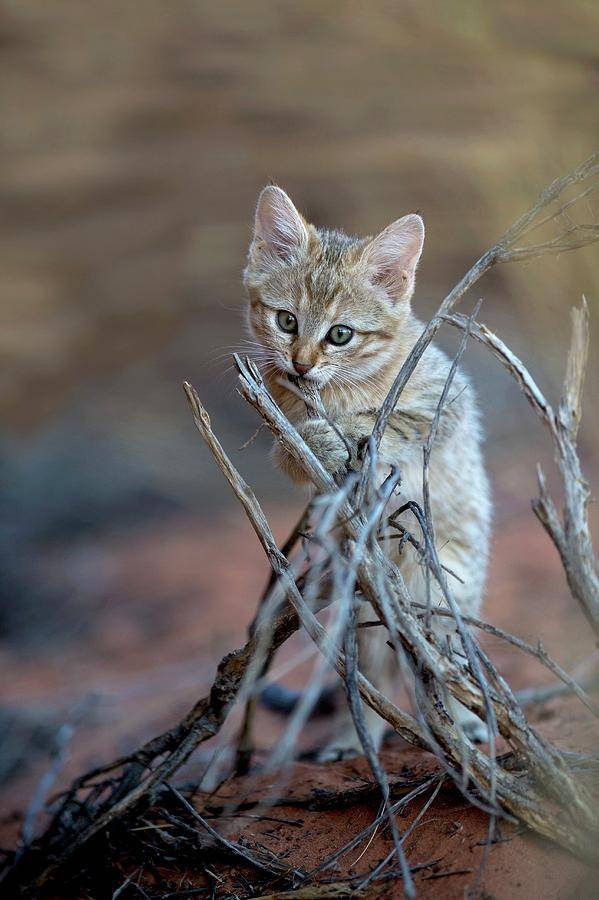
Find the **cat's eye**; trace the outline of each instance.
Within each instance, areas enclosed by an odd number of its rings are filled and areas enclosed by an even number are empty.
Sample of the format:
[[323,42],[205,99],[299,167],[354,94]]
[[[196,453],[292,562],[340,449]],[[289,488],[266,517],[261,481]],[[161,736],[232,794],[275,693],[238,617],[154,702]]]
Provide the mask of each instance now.
[[330,329],[327,335],[327,340],[332,344],[338,346],[342,346],[348,343],[351,339],[354,333],[350,327],[341,324],[337,324]]
[[297,333],[297,319],[293,314],[285,310],[280,310],[277,314],[277,323],[280,329],[284,332],[292,334]]

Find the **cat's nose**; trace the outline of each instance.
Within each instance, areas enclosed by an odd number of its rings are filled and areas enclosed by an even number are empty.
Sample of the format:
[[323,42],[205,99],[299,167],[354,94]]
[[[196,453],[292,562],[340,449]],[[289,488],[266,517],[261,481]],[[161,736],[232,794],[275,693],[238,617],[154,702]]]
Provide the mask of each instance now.
[[292,363],[295,370],[301,377],[313,368],[312,364],[307,364],[298,362],[297,360],[293,360]]

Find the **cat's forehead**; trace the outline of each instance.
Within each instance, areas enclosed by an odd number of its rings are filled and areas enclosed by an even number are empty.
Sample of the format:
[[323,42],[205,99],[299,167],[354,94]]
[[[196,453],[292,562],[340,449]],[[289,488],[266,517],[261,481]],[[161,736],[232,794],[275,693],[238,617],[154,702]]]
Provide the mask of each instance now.
[[338,321],[360,330],[368,331],[377,328],[391,315],[390,304],[382,302],[380,296],[366,281],[361,258],[366,239],[359,239],[334,231],[317,231],[302,254],[283,265],[273,268],[260,282],[257,293],[262,304],[274,309],[286,308],[299,318],[301,333],[316,334]]
[[318,243],[309,247],[306,253],[298,260],[279,271],[271,284],[272,289],[279,291],[300,307],[325,314],[350,304],[358,286],[356,275],[356,266],[358,242],[339,232],[320,232]]
[[352,288],[351,279],[347,274],[325,265],[295,267],[289,270],[279,286],[282,290],[281,298],[286,300],[302,318],[316,322],[333,318],[355,306],[359,299]]

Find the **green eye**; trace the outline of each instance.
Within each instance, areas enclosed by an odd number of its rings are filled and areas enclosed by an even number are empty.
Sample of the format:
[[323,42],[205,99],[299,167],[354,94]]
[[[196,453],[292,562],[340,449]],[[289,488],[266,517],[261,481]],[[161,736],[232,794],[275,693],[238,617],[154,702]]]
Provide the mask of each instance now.
[[352,329],[346,325],[337,324],[332,327],[328,333],[327,339],[332,345],[341,346],[347,344],[352,338],[354,333]]
[[277,314],[277,324],[282,331],[290,334],[297,333],[297,320],[295,316],[286,310],[280,310]]

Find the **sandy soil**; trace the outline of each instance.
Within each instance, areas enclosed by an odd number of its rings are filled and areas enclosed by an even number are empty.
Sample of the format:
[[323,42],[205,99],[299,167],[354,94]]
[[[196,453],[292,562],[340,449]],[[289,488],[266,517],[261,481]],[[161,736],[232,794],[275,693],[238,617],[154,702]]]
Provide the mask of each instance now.
[[[465,890],[474,886],[481,869],[488,828],[487,816],[466,803],[457,791],[450,785],[440,791],[431,807],[417,823],[405,846],[407,858],[416,870],[413,875],[418,897],[463,898]],[[597,876],[568,854],[528,834],[521,834],[513,825],[501,825],[482,872],[481,883],[487,898],[541,898],[592,897]],[[311,870],[370,823],[377,812],[377,803],[352,803],[351,807],[331,810],[298,808],[294,805],[281,805],[270,811],[273,816],[287,819],[285,823],[251,822],[231,831],[231,835],[250,844],[268,847],[279,858]],[[335,790],[345,792],[364,785],[371,777],[364,759],[326,768],[305,764],[296,766],[290,777],[289,796],[313,795],[317,804],[320,791]],[[362,872],[365,876],[393,847],[389,832],[383,829],[370,844],[366,839],[326,873],[333,881]],[[436,769],[428,757],[392,740],[382,756],[392,783],[413,780]],[[407,806],[400,820],[401,830],[408,830],[432,794],[431,789]],[[388,897],[402,896],[401,883],[394,882],[382,891]],[[237,797],[240,784],[232,784],[227,789]],[[571,711],[562,706],[554,715],[569,715]],[[254,788],[260,794],[263,786]]]
[[[1,845],[14,845],[24,810],[41,775],[47,771],[56,728],[67,721],[75,726],[68,759],[53,787],[57,789],[81,770],[127,750],[173,723],[210,685],[216,662],[225,652],[241,644],[266,572],[258,547],[246,524],[232,517],[210,527],[195,519],[169,521],[124,540],[113,539],[68,553],[57,550],[42,561],[48,576],[76,586],[82,571],[95,573],[93,590],[78,593],[86,607],[80,611],[89,628],[78,625],[60,648],[50,647],[25,655],[5,648],[0,655],[0,682],[3,703],[28,717],[14,743],[18,760],[2,791]],[[538,639],[569,670],[592,653],[592,642],[584,621],[569,599],[557,558],[533,520],[522,512],[506,527],[499,518],[486,610],[486,618],[532,641]],[[487,827],[486,816],[467,806],[457,792],[444,788],[410,839],[407,852],[413,864],[431,863],[415,875],[420,896],[457,897],[475,880]],[[582,897],[591,876],[579,862],[530,835],[517,835],[512,827],[502,827],[501,834],[510,840],[493,845],[483,879],[485,891],[496,898]],[[265,844],[279,857],[310,868],[366,825],[376,808],[375,800],[329,811],[279,806],[272,816],[301,821],[301,826],[241,819],[228,827],[229,834]],[[588,713],[575,701],[560,699],[539,706],[530,712],[534,722],[561,746],[578,750],[596,749],[598,732]],[[348,789],[370,779],[363,760],[324,767],[300,762],[288,776],[285,794],[307,795],[318,789]],[[515,688],[551,682],[551,676],[533,660],[494,640],[484,640],[495,661]],[[431,760],[393,738],[385,747],[384,760],[392,779],[430,770]],[[366,851],[349,853],[336,874],[367,871],[389,851],[389,836],[379,832]],[[183,781],[200,777],[214,754],[215,743],[223,744],[234,735],[239,716],[235,710],[216,742],[203,746],[180,775]],[[257,772],[285,726],[285,721],[263,710],[258,721]],[[305,641],[297,636],[275,662],[278,670],[299,653],[300,661],[282,680],[300,686],[311,665]],[[331,721],[316,721],[302,736],[299,748],[306,751],[325,740]],[[250,780],[228,783],[225,790],[232,795],[269,794],[264,780]],[[401,824],[410,825],[427,796],[411,803]],[[274,515],[277,534],[282,538],[294,515]],[[226,774],[229,756],[220,753],[221,768]],[[165,885],[174,874],[164,873]]]
[[[67,722],[74,730],[54,791],[84,769],[127,751],[174,723],[209,687],[220,656],[243,642],[266,569],[252,531],[234,514],[208,519],[224,503],[220,479],[202,454],[178,385],[184,377],[196,383],[227,446],[239,446],[255,429],[255,417],[239,401],[219,355],[239,337],[240,277],[256,193],[271,178],[286,186],[316,222],[366,234],[408,210],[421,209],[427,221],[427,249],[420,271],[417,309],[423,316],[549,180],[578,164],[594,148],[598,125],[596,11],[592,4],[465,4],[457,16],[447,4],[369,4],[252,4],[176,4],[147,0],[143,9],[111,0],[98,4],[20,0],[0,12],[0,96],[3,100],[0,234],[1,412],[0,570],[26,585],[19,596],[0,588],[0,728],[0,845],[13,846],[39,780],[50,769],[58,729]],[[486,618],[546,647],[568,670],[592,653],[591,636],[568,595],[557,557],[526,509],[539,445],[545,453],[545,437],[499,367],[474,347],[468,354],[487,416],[489,458],[501,488]],[[596,320],[597,255],[591,249],[498,270],[484,283],[484,319],[526,360],[553,401],[563,372],[569,305],[585,292]],[[479,866],[485,819],[445,789],[411,838],[410,857],[416,862],[438,861],[417,875],[420,895],[453,896],[474,882],[475,873],[443,874]],[[578,863],[533,838],[504,832],[512,840],[492,847],[483,888],[497,898],[584,897],[586,873]],[[376,804],[361,803],[337,812],[280,808],[275,815],[303,820],[300,826],[244,822],[244,835],[310,866],[369,820]],[[587,715],[573,703],[555,702],[533,711],[539,727],[573,750],[598,746]],[[278,503],[272,521],[283,538],[295,511],[281,512],[290,491],[265,463],[261,438],[243,456],[243,471],[260,492]],[[366,773],[363,762],[324,768],[301,762],[290,775],[295,792],[359,783]],[[500,669],[516,688],[551,681],[537,663],[494,641],[485,642]],[[217,741],[200,749],[180,777],[196,780],[238,726],[235,711]],[[427,761],[393,740],[384,752],[391,775],[420,770]],[[283,676],[288,683],[301,686],[312,664],[299,637],[279,656],[278,671],[300,653],[304,660]],[[286,725],[263,710],[257,726],[260,765]],[[362,858],[343,861],[364,871],[385,854],[389,839],[380,832]],[[299,748],[306,751],[325,740],[331,723],[321,719],[305,730]],[[599,356],[592,352],[586,388],[589,413],[597,406]],[[587,415],[581,435],[583,454],[599,446],[597,416]],[[165,859],[159,878],[174,891],[198,872],[177,872]],[[119,886],[117,864],[134,873],[111,846],[115,882],[85,895],[108,897]],[[223,870],[240,895],[247,892],[239,873]],[[229,791],[264,790],[264,784],[236,782]]]

